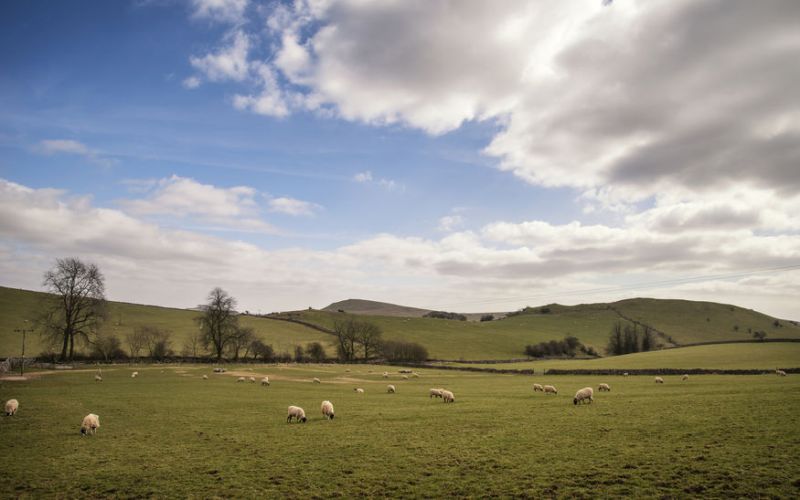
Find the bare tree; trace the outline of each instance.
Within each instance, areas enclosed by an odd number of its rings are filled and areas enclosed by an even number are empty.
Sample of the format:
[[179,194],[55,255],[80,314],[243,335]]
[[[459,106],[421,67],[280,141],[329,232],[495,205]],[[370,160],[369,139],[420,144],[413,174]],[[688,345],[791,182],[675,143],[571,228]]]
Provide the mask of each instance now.
[[229,350],[234,360],[238,360],[241,349],[245,349],[244,357],[246,358],[249,353],[250,347],[255,337],[255,333],[252,327],[240,327],[236,329],[235,334],[231,336],[230,344]]
[[84,263],[76,258],[57,259],[55,267],[44,274],[43,286],[56,297],[48,298],[40,324],[44,327],[44,333],[54,339],[59,339],[62,346],[60,360],[71,360],[74,355],[75,337],[88,339],[89,334],[96,330],[98,323],[105,315],[104,278],[96,265]]
[[207,348],[212,348],[217,360],[221,360],[227,346],[237,334],[238,328],[238,318],[235,311],[236,300],[221,288],[216,287],[209,294],[207,303],[203,307],[203,315],[195,318],[202,332],[204,344]]
[[171,332],[154,326],[146,325],[136,327],[142,339],[143,345],[147,349],[149,357],[155,359],[162,359],[172,354],[171,345]]
[[346,319],[338,320],[334,321],[334,333],[337,338],[337,352],[341,361],[351,361],[355,359],[357,338],[356,321],[350,317]]
[[363,321],[358,321],[356,327],[357,342],[361,344],[363,351],[363,356],[365,361],[369,360],[370,355],[376,354],[380,345],[382,333],[381,329],[375,324]]
[[202,334],[199,330],[191,333],[185,339],[183,344],[182,355],[186,357],[198,358],[202,353],[203,339]]
[[145,345],[145,340],[141,330],[138,328],[133,331],[128,333],[125,337],[125,341],[128,346],[129,353],[131,358],[137,358],[140,356],[141,352]]

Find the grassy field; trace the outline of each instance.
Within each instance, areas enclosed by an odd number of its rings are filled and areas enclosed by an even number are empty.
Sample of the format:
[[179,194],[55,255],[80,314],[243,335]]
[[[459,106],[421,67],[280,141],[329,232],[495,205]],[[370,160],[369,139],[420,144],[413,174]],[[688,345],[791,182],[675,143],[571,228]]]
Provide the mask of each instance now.
[[[145,325],[155,326],[172,332],[172,348],[179,353],[186,338],[198,329],[194,319],[199,313],[195,311],[115,302],[108,302],[108,320],[105,327],[117,332],[121,339],[138,326]],[[24,319],[32,320],[37,317],[46,294],[0,287],[0,357],[12,355],[19,356],[21,348],[21,335],[12,331],[21,327]],[[268,344],[272,344],[276,353],[287,352],[292,353],[295,345],[305,345],[310,342],[319,341],[325,345],[332,356],[335,352],[331,336],[322,332],[299,325],[286,322],[270,320],[249,316],[241,316],[241,325],[253,327],[257,335]],[[46,345],[38,334],[28,334],[26,341],[27,356],[36,356],[45,349]]]
[[764,343],[726,344],[695,346],[610,357],[584,360],[546,360],[514,363],[474,364],[446,363],[451,366],[465,366],[507,369],[534,369],[536,373],[542,373],[548,369],[637,369],[660,368],[690,369],[695,368],[718,369],[758,369],[773,370],[777,368],[800,368],[800,343],[787,343]]
[[[394,367],[389,382],[397,384],[398,394],[386,394],[382,366],[261,366],[240,373],[271,376],[271,387],[235,382],[237,371],[215,376],[209,367],[117,367],[103,369],[103,383],[93,382],[93,371],[49,374],[26,381],[0,381],[0,399],[17,398],[21,404],[17,416],[0,418],[0,454],[5,458],[0,474],[0,488],[8,497],[274,497],[305,498],[373,496],[386,497],[503,496],[568,497],[629,496],[640,497],[798,497],[800,486],[800,376],[697,376],[684,383],[671,376],[664,385],[656,386],[650,377],[525,377],[422,370],[420,379],[401,380]],[[571,399],[577,388],[609,381],[613,392],[598,394],[593,405],[573,406]],[[100,414],[101,427],[93,438],[78,435],[82,417],[91,412]],[[290,403],[304,407],[310,420],[305,424],[286,424],[286,408]],[[428,398],[428,388],[444,386],[456,392],[454,405]],[[548,396],[530,391],[533,381],[556,384],[560,395]],[[326,398],[335,404],[336,419],[323,421],[318,405]],[[366,388],[366,394],[355,395],[355,386]],[[129,377],[134,368],[142,373],[136,380]],[[311,377],[320,377],[322,384],[311,384]]]

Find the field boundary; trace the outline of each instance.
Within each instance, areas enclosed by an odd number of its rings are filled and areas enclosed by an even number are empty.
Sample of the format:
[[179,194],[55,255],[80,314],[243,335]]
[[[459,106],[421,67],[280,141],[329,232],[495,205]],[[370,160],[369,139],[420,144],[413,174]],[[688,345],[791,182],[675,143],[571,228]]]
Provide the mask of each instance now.
[[[622,376],[626,374],[633,375],[681,375],[685,374],[694,375],[705,375],[709,374],[720,375],[748,375],[775,374],[775,369],[713,369],[697,368],[687,369],[665,368],[658,368],[654,369],[546,369],[544,375],[607,375]],[[800,368],[780,368],[787,373],[800,373]]]

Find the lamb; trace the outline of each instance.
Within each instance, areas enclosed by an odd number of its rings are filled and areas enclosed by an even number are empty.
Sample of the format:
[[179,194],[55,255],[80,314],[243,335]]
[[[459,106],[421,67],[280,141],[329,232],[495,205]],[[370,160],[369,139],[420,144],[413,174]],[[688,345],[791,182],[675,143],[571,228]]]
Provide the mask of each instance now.
[[237,380],[237,382],[245,382],[245,377],[239,377]]
[[396,391],[396,389],[394,385],[390,384],[387,387],[387,392],[390,393],[395,393]]
[[269,386],[270,384],[269,378],[266,376],[261,379],[261,385],[264,386]]
[[19,405],[18,401],[15,399],[11,399],[6,402],[5,407],[5,412],[6,416],[13,416],[17,412]]
[[251,377],[253,376],[249,377],[249,381],[252,383],[255,383],[256,381],[255,377]]
[[684,374],[682,377],[682,381],[685,381],[689,379],[689,375],[688,374]]
[[443,389],[441,390],[443,402],[446,403],[453,403],[455,400],[454,393],[448,390]]
[[552,393],[556,395],[558,394],[558,391],[554,386],[550,385],[546,385],[543,387],[543,391],[546,395],[548,393]]
[[431,388],[429,391],[429,398],[438,397],[438,398],[442,398],[442,389]]
[[318,384],[322,383],[321,382],[320,379],[315,377],[312,382]]
[[355,388],[354,391],[355,392],[358,394],[364,394],[364,389],[362,388]]
[[404,380],[408,380],[410,378],[406,375],[402,375],[402,379]]
[[601,392],[609,392],[611,391],[610,386],[606,383],[600,383],[598,389]]
[[533,384],[533,391],[536,392],[543,392],[544,390],[542,385],[537,383]]
[[295,406],[289,406],[288,409],[287,423],[291,422],[292,418],[295,418],[297,422],[305,423],[307,420],[304,410],[302,408]]
[[321,409],[323,416],[327,419],[334,420],[334,409],[332,403],[326,400],[321,403]]
[[579,390],[576,394],[573,401],[576,406],[580,402],[588,401],[589,403],[593,403],[593,389],[590,387],[586,387]]
[[131,378],[135,378],[137,377],[139,373],[138,371],[135,371],[131,374]]
[[206,380],[208,379],[208,376],[204,374],[202,377],[205,381]]
[[92,435],[96,434],[96,429],[100,427],[99,420],[99,416],[95,414],[90,413],[83,419],[80,431],[81,431],[81,435],[88,435],[90,432]]
[[383,378],[388,378],[389,376],[388,372],[383,372],[383,375],[382,373]]
[[778,370],[780,369],[776,370],[776,374],[783,377],[787,376],[786,372],[783,370]]
[[658,376],[656,377],[655,378],[655,383],[659,384],[663,384],[664,382],[663,378]]

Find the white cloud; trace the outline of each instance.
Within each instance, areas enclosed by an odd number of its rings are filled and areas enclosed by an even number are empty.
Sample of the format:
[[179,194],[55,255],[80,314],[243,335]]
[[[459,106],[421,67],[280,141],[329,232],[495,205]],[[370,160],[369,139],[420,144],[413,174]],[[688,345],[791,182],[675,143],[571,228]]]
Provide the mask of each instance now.
[[195,89],[199,87],[202,83],[200,79],[196,76],[191,76],[186,78],[182,81],[182,85],[186,88],[192,90],[190,89]]
[[37,147],[38,151],[45,155],[68,154],[72,154],[81,156],[93,163],[105,167],[110,167],[117,163],[115,159],[104,156],[99,151],[92,149],[80,142],[68,139],[49,139],[45,140],[41,140]]
[[242,81],[247,78],[249,70],[248,53],[250,49],[250,39],[243,31],[237,30],[227,36],[227,44],[214,53],[209,53],[202,57],[190,57],[191,65],[205,74],[210,81],[223,81],[227,80]]
[[270,211],[275,212],[282,213],[294,216],[309,216],[314,215],[315,211],[321,208],[319,205],[309,202],[287,197],[280,197],[269,200]]
[[371,171],[364,171],[353,175],[353,181],[355,182],[365,184],[375,184],[389,191],[394,191],[401,192],[405,191],[405,186],[402,184],[392,179],[380,178],[374,178]]
[[353,177],[354,181],[361,183],[371,182],[372,180],[372,173],[369,171],[365,171],[363,172],[358,173]]
[[438,230],[444,232],[451,232],[459,228],[464,225],[464,220],[462,216],[458,215],[450,215],[439,218]]
[[191,0],[191,5],[193,9],[193,16],[197,18],[209,19],[215,21],[227,23],[241,23],[244,19],[244,14],[249,4],[249,0]]

